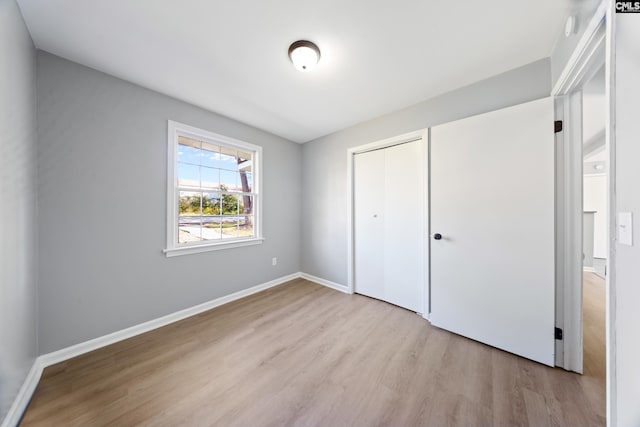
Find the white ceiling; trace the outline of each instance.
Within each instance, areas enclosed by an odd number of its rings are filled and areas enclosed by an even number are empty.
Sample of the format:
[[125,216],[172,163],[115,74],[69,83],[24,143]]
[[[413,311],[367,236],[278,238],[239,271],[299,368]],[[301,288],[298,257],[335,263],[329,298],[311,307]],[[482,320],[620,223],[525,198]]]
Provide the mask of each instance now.
[[[539,59],[549,56],[568,12],[571,0],[466,0],[459,2],[444,0],[130,0],[18,0],[27,25],[38,48],[252,125],[297,142],[304,142]],[[288,44],[298,39],[308,39],[317,43],[322,52],[321,62],[312,73],[301,73],[294,69],[287,56]]]

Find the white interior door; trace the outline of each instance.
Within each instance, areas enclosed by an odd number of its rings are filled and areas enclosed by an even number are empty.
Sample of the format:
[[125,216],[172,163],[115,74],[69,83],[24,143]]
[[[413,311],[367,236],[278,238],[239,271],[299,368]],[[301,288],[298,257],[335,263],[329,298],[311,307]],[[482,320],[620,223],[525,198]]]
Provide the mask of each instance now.
[[354,207],[355,291],[417,312],[423,312],[425,274],[424,209],[425,188],[424,143],[420,140],[382,149],[356,154],[354,161]]
[[431,131],[431,319],[434,325],[533,360],[554,366],[554,161],[553,104],[550,97],[434,127]]

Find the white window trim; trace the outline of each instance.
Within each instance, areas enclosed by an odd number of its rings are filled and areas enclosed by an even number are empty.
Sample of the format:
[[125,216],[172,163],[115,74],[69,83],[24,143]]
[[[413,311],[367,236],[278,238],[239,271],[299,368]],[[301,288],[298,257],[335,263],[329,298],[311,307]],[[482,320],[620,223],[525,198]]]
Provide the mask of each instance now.
[[[167,213],[166,246],[163,251],[167,257],[191,254],[261,244],[264,240],[262,229],[262,147],[174,121],[168,119],[167,150]],[[253,161],[253,193],[255,194],[254,217],[255,237],[217,242],[207,241],[178,245],[177,241],[178,231],[178,213],[177,151],[178,147],[177,138],[178,133],[214,143],[220,143],[243,150],[249,150],[255,153]]]

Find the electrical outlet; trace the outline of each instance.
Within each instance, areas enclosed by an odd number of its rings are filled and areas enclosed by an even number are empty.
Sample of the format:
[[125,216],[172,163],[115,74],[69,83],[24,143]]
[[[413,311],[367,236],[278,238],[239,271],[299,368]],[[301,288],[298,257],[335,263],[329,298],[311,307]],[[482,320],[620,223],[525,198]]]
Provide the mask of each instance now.
[[277,264],[277,257],[273,257],[272,260],[272,266],[276,266]]

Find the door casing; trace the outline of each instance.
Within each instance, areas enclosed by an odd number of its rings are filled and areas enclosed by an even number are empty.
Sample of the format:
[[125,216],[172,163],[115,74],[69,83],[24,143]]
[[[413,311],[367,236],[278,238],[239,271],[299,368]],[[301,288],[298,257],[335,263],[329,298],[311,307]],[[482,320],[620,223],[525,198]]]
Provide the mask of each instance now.
[[[583,180],[582,94],[582,88],[605,63],[607,56],[606,40],[607,28],[605,16],[606,8],[602,5],[589,25],[565,69],[552,90],[556,110],[555,114],[556,120],[563,120],[563,131],[556,134],[557,151],[556,168],[556,302],[556,327],[563,330],[563,339],[556,341],[556,366],[579,373],[583,372],[582,266]],[[607,70],[606,86],[609,87],[609,70]]]
[[[608,227],[607,274],[605,283],[606,291],[606,389],[607,426],[617,425],[616,403],[616,308],[615,301],[616,290],[615,263],[616,215],[612,210],[616,203],[616,188],[615,179],[616,173],[615,150],[615,64],[613,60],[615,53],[615,2],[602,0],[590,21],[586,23],[585,30],[552,90],[551,95],[555,97],[556,104],[564,116],[565,129],[572,126],[577,117],[564,115],[571,110],[568,98],[570,94],[581,89],[582,85],[588,80],[590,71],[604,58],[605,70],[606,125],[605,140],[605,149],[608,153]],[[570,336],[559,343],[565,353],[563,359],[556,365],[568,370],[574,370],[571,353],[582,352],[582,348],[575,336],[581,332],[571,329],[581,322],[581,309],[582,301],[576,297],[576,288],[583,285],[574,279],[569,281],[562,279],[564,272],[559,271],[560,279],[557,283],[557,300],[562,302],[557,309],[557,320],[563,320],[564,337]],[[557,240],[558,247],[563,246],[565,251],[577,246],[577,236],[568,234],[558,230],[562,240]],[[576,170],[558,170],[558,180],[575,182]],[[562,269],[566,262],[563,254],[557,260],[558,267]],[[568,201],[570,197],[565,190],[562,198]],[[576,191],[576,187],[569,187],[568,191]],[[573,137],[570,135],[564,135],[564,139]],[[559,218],[565,213],[557,212]],[[570,269],[575,270],[574,264]]]

